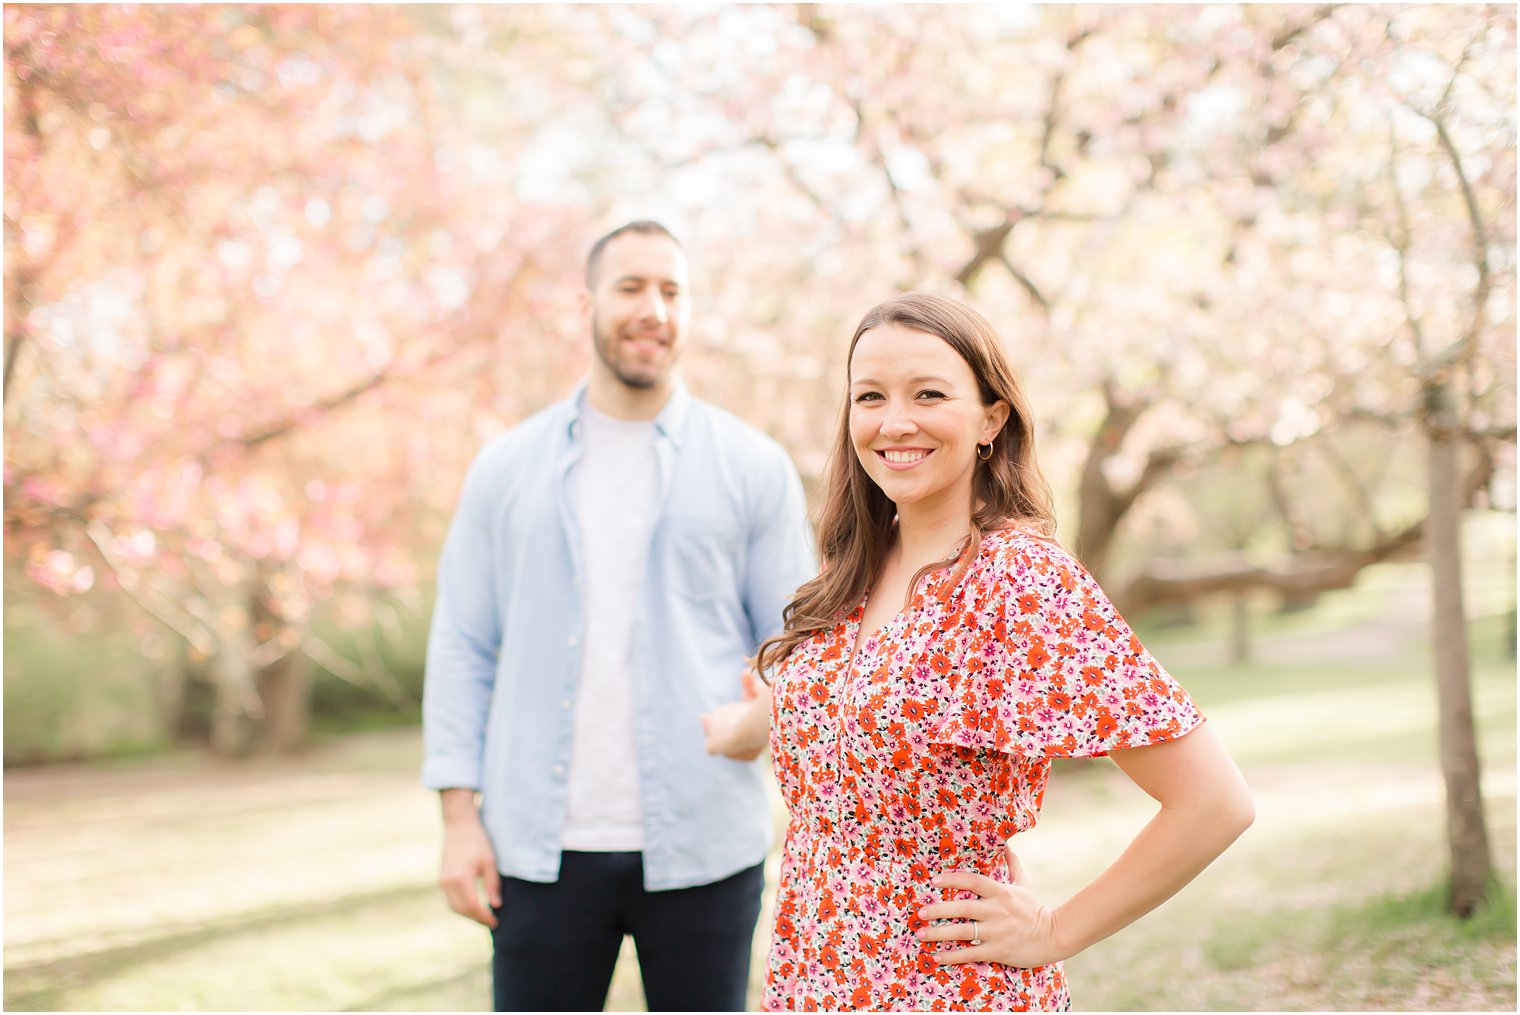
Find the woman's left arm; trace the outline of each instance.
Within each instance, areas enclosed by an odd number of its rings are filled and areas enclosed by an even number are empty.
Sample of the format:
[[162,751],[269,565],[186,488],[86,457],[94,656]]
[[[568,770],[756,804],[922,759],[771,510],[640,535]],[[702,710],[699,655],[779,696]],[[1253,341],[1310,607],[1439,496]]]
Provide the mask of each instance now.
[[[925,919],[973,920],[982,944],[936,954],[941,963],[992,961],[1025,968],[1068,958],[1148,913],[1182,888],[1228,847],[1254,821],[1254,805],[1243,776],[1207,722],[1174,741],[1112,752],[1111,757],[1127,776],[1161,805],[1157,813],[1128,846],[1098,877],[1057,908],[1042,906],[1028,888],[1010,842],[1008,856],[1012,885],[967,872],[947,872],[933,879],[936,886],[971,891],[980,898],[934,904],[920,911]],[[919,933],[926,940],[971,940],[963,922],[929,927]]]

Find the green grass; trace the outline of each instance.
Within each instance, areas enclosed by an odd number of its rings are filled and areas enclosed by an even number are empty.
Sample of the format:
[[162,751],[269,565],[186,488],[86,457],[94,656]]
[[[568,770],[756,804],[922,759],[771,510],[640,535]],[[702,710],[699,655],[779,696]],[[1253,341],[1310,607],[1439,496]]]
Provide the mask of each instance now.
[[[1240,762],[1257,799],[1258,821],[1229,852],[1170,903],[1068,963],[1076,1007],[1085,1010],[1481,1010],[1515,1008],[1516,665],[1501,649],[1502,618],[1490,615],[1473,626],[1474,682],[1496,882],[1492,906],[1465,923],[1444,913],[1444,793],[1435,755],[1435,708],[1427,639],[1418,625],[1380,623],[1405,591],[1373,589],[1376,605],[1334,603],[1335,622],[1293,617],[1299,631],[1259,637],[1256,663],[1234,666],[1222,662],[1219,634],[1171,630],[1147,635],[1147,643],[1190,689]],[[486,932],[448,913],[433,885],[440,835],[434,799],[415,782],[421,747],[415,730],[387,730],[327,739],[302,757],[236,765],[185,752],[125,763],[56,766],[8,772],[5,789],[5,1005],[11,1010],[484,1010],[490,1003]],[[1017,840],[1021,859],[1041,894],[1057,901],[1087,882],[1124,847],[1154,807],[1109,761],[1058,764],[1039,826]],[[642,999],[630,949],[616,974],[609,1009],[638,1010]],[[756,1006],[769,927],[762,916],[751,1006]]]
[[1425,940],[1433,944],[1437,938],[1446,938],[1451,943],[1513,940],[1516,932],[1516,894],[1513,886],[1496,877],[1490,885],[1485,906],[1468,919],[1457,919],[1446,910],[1447,893],[1444,884],[1408,893],[1397,893],[1375,898],[1364,905],[1343,907],[1335,912],[1332,924],[1333,938],[1365,938],[1376,934],[1383,928],[1394,926],[1418,929]]

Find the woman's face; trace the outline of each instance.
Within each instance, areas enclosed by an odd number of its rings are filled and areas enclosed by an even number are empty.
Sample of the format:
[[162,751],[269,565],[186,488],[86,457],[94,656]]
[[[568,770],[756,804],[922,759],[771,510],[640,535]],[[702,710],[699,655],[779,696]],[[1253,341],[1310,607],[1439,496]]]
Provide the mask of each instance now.
[[924,507],[964,499],[969,517],[973,473],[977,462],[977,444],[992,441],[1009,415],[1005,401],[983,406],[977,381],[969,365],[947,342],[935,335],[892,323],[864,331],[856,345],[850,363],[849,418],[851,442],[867,474],[901,510],[906,506]]

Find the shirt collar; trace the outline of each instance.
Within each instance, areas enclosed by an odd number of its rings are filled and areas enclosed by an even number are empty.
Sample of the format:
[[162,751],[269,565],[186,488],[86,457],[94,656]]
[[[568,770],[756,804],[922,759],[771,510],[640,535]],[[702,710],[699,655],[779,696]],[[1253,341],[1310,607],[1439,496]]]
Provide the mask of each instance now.
[[[672,391],[666,403],[654,419],[656,432],[671,441],[676,447],[680,447],[691,408],[692,398],[683,380],[678,376],[673,379]],[[581,379],[571,399],[571,413],[567,425],[568,432],[572,439],[578,438],[578,426],[585,412],[589,379]]]

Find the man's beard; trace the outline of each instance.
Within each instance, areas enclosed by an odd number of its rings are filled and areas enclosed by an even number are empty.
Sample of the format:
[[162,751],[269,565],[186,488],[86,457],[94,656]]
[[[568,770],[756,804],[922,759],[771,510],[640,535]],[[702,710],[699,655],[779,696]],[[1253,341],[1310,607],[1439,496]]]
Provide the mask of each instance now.
[[610,336],[604,343],[601,325],[593,314],[593,345],[596,355],[621,383],[630,388],[641,390],[646,390],[657,386],[663,378],[658,373],[654,376],[631,375],[624,370],[609,352],[609,348],[618,348],[622,340],[621,336],[616,334]]

